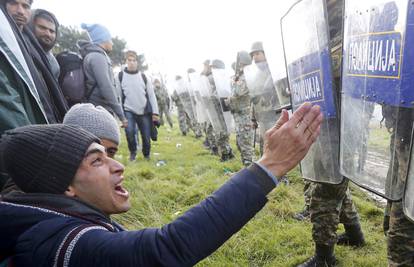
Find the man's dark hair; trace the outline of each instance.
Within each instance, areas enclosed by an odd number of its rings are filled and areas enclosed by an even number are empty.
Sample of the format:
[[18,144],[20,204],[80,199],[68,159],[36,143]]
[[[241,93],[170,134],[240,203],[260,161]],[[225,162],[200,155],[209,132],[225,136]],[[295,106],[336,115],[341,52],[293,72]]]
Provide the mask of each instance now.
[[[0,0],[0,3],[3,4],[12,3],[17,1],[14,0]],[[31,6],[33,4],[33,0],[27,0]]]
[[34,16],[34,21],[35,21],[40,18],[44,19],[55,24],[55,27],[58,28],[59,24],[56,19],[56,18],[52,16],[49,12],[39,12],[39,14],[36,14],[35,18]]

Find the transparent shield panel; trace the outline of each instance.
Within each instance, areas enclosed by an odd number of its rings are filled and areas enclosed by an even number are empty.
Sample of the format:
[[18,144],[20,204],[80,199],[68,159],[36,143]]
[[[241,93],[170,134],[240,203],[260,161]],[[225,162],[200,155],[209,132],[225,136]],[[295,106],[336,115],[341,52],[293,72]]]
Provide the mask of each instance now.
[[233,132],[235,128],[235,125],[233,117],[230,111],[230,110],[225,103],[225,99],[226,99],[231,96],[231,79],[228,75],[225,69],[212,69],[212,73],[217,92],[218,96],[220,100],[221,108],[228,131],[229,132]]
[[216,132],[228,132],[228,131],[224,115],[221,109],[220,101],[216,94],[215,94],[211,84],[209,80],[206,76],[201,76],[202,94],[203,101],[207,111],[208,117],[213,127]]
[[279,103],[279,99],[274,86],[273,80],[266,62],[262,62],[258,64],[252,64],[244,68],[244,74],[251,99],[254,116],[260,127],[260,132],[262,139],[264,136],[264,132],[272,127],[277,120],[277,110],[281,109],[281,104]]
[[[411,219],[413,222],[414,220],[414,164],[411,164],[409,169],[407,182],[403,201],[404,207],[404,211],[405,215]],[[412,150],[411,153],[411,162],[413,159],[413,154],[414,150]]]
[[189,74],[190,84],[192,89],[192,93],[191,95],[193,99],[193,108],[195,111],[198,124],[199,123],[203,123],[208,121],[208,117],[207,114],[206,109],[204,105],[201,93],[201,86],[202,88],[201,82],[200,75],[196,73],[191,73]]
[[337,184],[342,182],[343,178],[339,171],[339,127],[334,93],[333,78],[329,43],[328,28],[324,0],[303,0],[294,5],[288,14],[281,21],[285,55],[288,74],[288,81],[292,96],[292,106],[294,110],[306,101],[320,105],[325,117],[321,127],[321,134],[301,163],[302,177],[313,181]]
[[195,121],[195,113],[193,109],[193,103],[192,103],[190,94],[189,89],[190,85],[187,81],[182,78],[178,80],[176,80],[176,90],[181,101],[183,103],[184,109],[187,114],[192,121]]
[[412,136],[413,111],[411,101],[404,92],[404,80],[406,76],[403,69],[404,41],[407,7],[407,1],[397,1],[371,0],[367,1],[347,0],[345,8],[343,54],[341,116],[341,148],[340,157],[341,173],[359,185],[379,195],[392,200],[398,200],[402,198],[408,169],[410,144]]
[[290,93],[287,80],[286,73],[285,62],[283,52],[283,48],[281,38],[265,38],[263,42],[265,52],[270,71],[272,77],[273,83],[278,99],[279,105],[280,105],[279,109],[284,108],[290,108]]

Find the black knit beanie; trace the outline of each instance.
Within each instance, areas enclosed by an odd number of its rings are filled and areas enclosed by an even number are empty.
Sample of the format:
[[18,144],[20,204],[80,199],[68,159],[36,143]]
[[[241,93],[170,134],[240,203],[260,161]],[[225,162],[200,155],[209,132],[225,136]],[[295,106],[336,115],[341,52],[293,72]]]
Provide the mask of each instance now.
[[79,127],[71,125],[55,124],[50,125],[33,125],[21,127],[8,131],[2,136],[0,146],[0,156],[6,170],[18,187],[27,193],[49,193],[60,194],[64,193],[72,181],[81,163],[88,148],[93,142],[100,143],[99,139],[95,136]]

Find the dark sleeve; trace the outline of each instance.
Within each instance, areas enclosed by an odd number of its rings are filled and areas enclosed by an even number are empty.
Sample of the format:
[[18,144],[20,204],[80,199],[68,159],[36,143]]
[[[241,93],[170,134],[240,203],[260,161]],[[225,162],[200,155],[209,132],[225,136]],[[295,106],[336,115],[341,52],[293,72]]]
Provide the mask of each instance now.
[[98,230],[87,233],[81,238],[73,251],[69,266],[77,266],[83,264],[83,266],[192,266],[209,255],[217,249],[252,218],[267,202],[266,194],[274,188],[274,184],[264,171],[253,164],[249,169],[245,169],[236,174],[213,194],[188,211],[182,216],[171,223],[157,229],[150,228],[138,231],[114,233]]

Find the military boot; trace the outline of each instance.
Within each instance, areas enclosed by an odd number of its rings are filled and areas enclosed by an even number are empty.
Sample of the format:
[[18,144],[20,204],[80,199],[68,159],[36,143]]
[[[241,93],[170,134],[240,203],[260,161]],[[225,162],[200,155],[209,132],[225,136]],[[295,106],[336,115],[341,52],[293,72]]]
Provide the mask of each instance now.
[[215,146],[214,146],[212,147],[211,148],[211,154],[214,155],[218,156],[219,155],[218,150],[219,149]]
[[365,243],[364,236],[361,229],[360,224],[354,225],[344,224],[345,230],[345,232],[339,235],[338,238],[337,244],[339,245],[350,246],[360,247],[364,245]]
[[313,256],[305,262],[297,266],[298,267],[335,267],[337,262],[333,252],[334,252],[334,246],[322,245],[320,245],[316,244],[315,251],[315,255]]
[[209,143],[208,139],[205,139],[203,143],[204,147],[206,148],[210,148],[210,141]]
[[235,157],[234,154],[233,155],[231,148],[229,152],[224,154],[224,152],[222,155],[220,161],[223,162],[233,159]]

